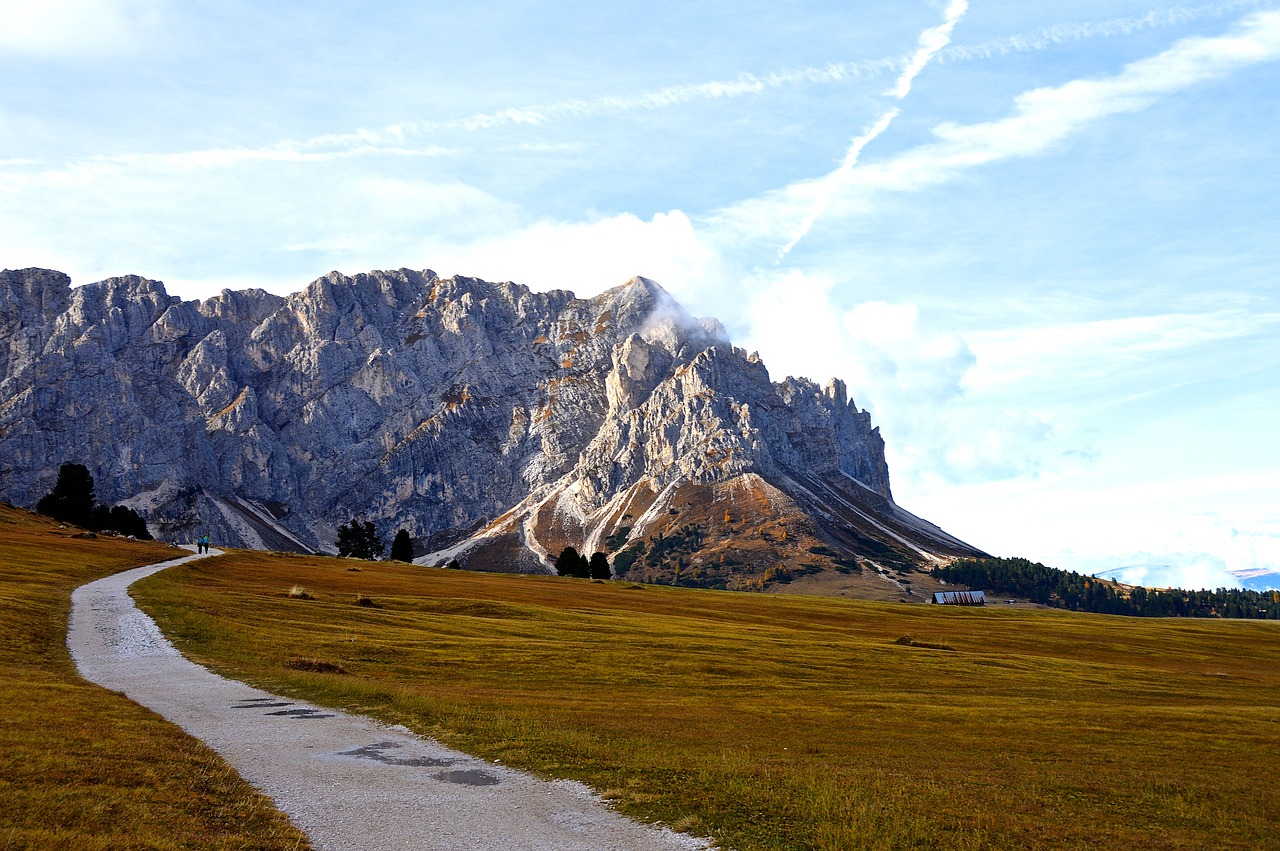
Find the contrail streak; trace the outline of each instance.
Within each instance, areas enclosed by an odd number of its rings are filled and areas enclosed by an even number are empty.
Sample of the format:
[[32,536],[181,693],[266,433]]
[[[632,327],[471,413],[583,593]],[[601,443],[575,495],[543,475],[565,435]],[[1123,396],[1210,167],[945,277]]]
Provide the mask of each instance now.
[[[863,149],[885,131],[900,113],[900,108],[894,107],[882,114],[872,127],[852,140],[840,165],[817,184],[817,196],[809,214],[788,243],[779,250],[778,259],[784,258],[809,232],[828,207],[832,195],[849,172],[855,167]],[[952,0],[945,13],[943,24],[925,30],[919,37],[916,49],[907,61],[894,86],[887,94],[900,101],[908,95],[915,79],[938,53],[949,44],[953,30],[968,9],[968,0]]]
[[[179,168],[186,162],[192,167],[226,166],[248,161],[316,161],[359,156],[440,156],[451,150],[443,147],[420,147],[405,143],[414,136],[461,131],[477,131],[509,125],[540,125],[603,114],[658,110],[709,100],[744,97],[791,86],[834,83],[900,73],[889,95],[907,89],[928,61],[940,63],[981,60],[1014,53],[1044,50],[1057,45],[1096,38],[1121,36],[1155,28],[1176,26],[1245,9],[1276,5],[1273,0],[1228,0],[1188,7],[1175,7],[1107,21],[1060,24],[973,45],[948,45],[926,57],[924,43],[909,58],[887,57],[759,74],[743,73],[734,79],[677,85],[632,95],[572,100],[510,108],[439,121],[416,121],[294,140],[284,140],[264,147],[117,156],[88,157],[85,164],[118,163],[122,165],[163,164]],[[31,159],[0,160],[0,168],[24,169],[45,164]],[[912,68],[912,63],[923,59],[924,63]]]
[[938,52],[949,44],[953,29],[969,8],[967,0],[953,0],[948,7],[942,24],[924,31],[919,38],[917,49],[907,63],[890,94],[900,100],[908,96],[913,81]]
[[809,213],[793,237],[779,252],[779,259],[785,257],[808,233],[816,222],[825,212],[834,191],[842,176],[855,166],[863,148],[886,130],[899,113],[899,109],[895,107],[882,114],[875,124],[862,134],[853,140],[840,166],[821,180],[817,187],[817,196]]
[[1059,45],[1096,38],[1122,36],[1151,29],[1183,25],[1209,17],[1220,17],[1244,10],[1275,5],[1267,0],[1230,0],[1191,7],[1177,7],[1161,10],[1154,10],[1138,15],[1098,22],[1085,22],[1062,24],[1037,29],[1030,32],[994,39],[975,45],[950,45],[939,54],[937,63],[985,59],[1017,53],[1042,50]]

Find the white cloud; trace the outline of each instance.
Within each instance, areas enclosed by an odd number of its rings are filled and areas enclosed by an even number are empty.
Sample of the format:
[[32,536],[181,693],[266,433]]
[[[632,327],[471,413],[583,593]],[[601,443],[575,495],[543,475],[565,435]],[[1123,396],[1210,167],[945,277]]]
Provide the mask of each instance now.
[[854,181],[865,188],[910,190],[947,179],[959,170],[1007,158],[1036,155],[1092,122],[1113,115],[1144,110],[1158,98],[1222,76],[1249,65],[1280,58],[1280,11],[1254,13],[1240,22],[1231,34],[1209,38],[1186,38],[1157,55],[1128,64],[1121,73],[1110,77],[1074,80],[1062,85],[1031,90],[1016,97],[1014,113],[1005,119],[967,125],[943,123],[933,129],[940,142],[921,146],[889,161],[861,169]]
[[831,278],[795,270],[777,271],[758,270],[737,284],[741,310],[732,326],[745,330],[734,342],[760,351],[775,381],[785,375],[802,375],[821,381],[833,376],[847,381],[853,401],[870,410],[886,436],[888,456],[895,483],[908,491],[923,479],[952,484],[1035,477],[1091,457],[1092,451],[1078,435],[1059,434],[1048,417],[1031,412],[974,405],[966,395],[966,378],[979,361],[964,340],[955,335],[930,333],[920,328],[918,308],[914,304],[866,302],[845,310]]
[[1091,379],[1110,374],[1139,359],[1220,340],[1267,333],[1280,324],[1280,314],[1223,310],[1196,314],[1172,314],[1068,323],[1048,326],[1016,328],[970,334],[968,340],[979,357],[979,364],[968,378],[967,386],[977,391],[1032,380],[1045,374],[1068,372],[1082,379]]
[[719,256],[700,239],[688,217],[678,210],[656,214],[647,221],[628,213],[587,222],[542,221],[464,243],[437,243],[427,248],[433,268],[443,274],[457,273],[497,280],[513,280],[540,290],[555,288],[570,289],[580,296],[592,295],[639,275],[653,279],[676,295],[696,289],[704,292],[724,290],[724,273]]
[[[58,182],[12,187],[0,212],[0,253],[23,265],[38,264],[64,270],[80,283],[132,272],[165,279],[184,297],[205,297],[236,281],[284,292],[296,290],[314,275],[332,269],[354,272],[375,268],[428,265],[430,253],[424,245],[424,233],[438,244],[461,242],[477,232],[506,233],[527,222],[527,215],[517,206],[463,182],[398,179],[367,175],[358,169],[328,168],[320,179],[307,167],[280,168],[261,163],[232,171],[130,171],[112,163],[58,174]],[[269,278],[261,273],[263,256],[271,258]],[[64,223],[80,223],[71,230]]]
[[1001,556],[1022,556],[1056,567],[1088,574],[1126,571],[1123,581],[1164,586],[1201,587],[1240,586],[1240,576],[1280,572],[1280,514],[1274,510],[1279,470],[1262,465],[1256,472],[1198,475],[1182,470],[1183,458],[1170,458],[1161,476],[1151,477],[1135,472],[1138,459],[1112,458],[1103,463],[1060,469],[1045,480],[1010,479],[915,491],[906,506],[973,544]]
[[1132,556],[1120,556],[1117,560],[1133,562],[1091,572],[1096,574],[1128,584],[1156,588],[1178,588],[1191,590],[1244,587],[1242,581],[1226,567],[1225,561],[1220,557],[1205,553],[1180,554],[1174,559],[1142,553]]
[[1025,91],[1015,99],[1013,113],[1003,119],[964,125],[945,121],[933,129],[937,141],[920,145],[884,160],[839,170],[820,178],[801,181],[722,209],[706,219],[713,226],[741,232],[738,240],[772,239],[776,244],[794,240],[798,222],[805,222],[817,198],[843,214],[871,212],[875,192],[915,192],[951,179],[969,169],[1007,159],[1039,154],[1094,122],[1113,115],[1144,110],[1161,97],[1213,80],[1245,67],[1280,58],[1280,10],[1248,14],[1226,36],[1185,38],[1157,55],[1128,64],[1118,75],[1074,80],[1061,85]]
[[1217,513],[1199,513],[1182,516],[1163,530],[1163,546],[1154,552],[1092,556],[1083,561],[1083,565],[1098,565],[1092,572],[1098,572],[1124,582],[1152,587],[1178,587],[1192,589],[1226,587],[1243,587],[1247,578],[1280,572],[1280,515],[1269,516],[1245,511],[1233,512],[1229,518]]
[[0,0],[0,52],[49,57],[73,57],[127,54],[139,49],[159,26],[167,0],[14,0]]

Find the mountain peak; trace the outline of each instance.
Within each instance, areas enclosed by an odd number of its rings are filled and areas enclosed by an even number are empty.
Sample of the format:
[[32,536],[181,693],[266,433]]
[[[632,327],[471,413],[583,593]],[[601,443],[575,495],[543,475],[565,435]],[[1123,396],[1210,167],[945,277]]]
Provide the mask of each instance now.
[[0,321],[0,497],[28,506],[49,490],[61,462],[88,464],[104,501],[128,500],[163,538],[207,533],[231,545],[280,549],[331,550],[338,525],[357,517],[373,521],[385,536],[406,528],[433,559],[449,551],[471,566],[513,570],[548,570],[547,556],[566,546],[611,552],[642,579],[726,586],[760,580],[769,565],[802,562],[827,571],[868,559],[886,568],[972,550],[894,506],[881,437],[838,380],[821,387],[803,378],[773,384],[761,359],[733,347],[719,322],[695,319],[659,284],[640,276],[585,301],[563,291],[536,293],[521,285],[402,269],[345,275],[333,271],[283,299],[259,290],[227,291],[198,303],[167,296],[161,283],[130,275],[67,291],[66,276],[38,270],[0,273],[0,286],[9,294]]

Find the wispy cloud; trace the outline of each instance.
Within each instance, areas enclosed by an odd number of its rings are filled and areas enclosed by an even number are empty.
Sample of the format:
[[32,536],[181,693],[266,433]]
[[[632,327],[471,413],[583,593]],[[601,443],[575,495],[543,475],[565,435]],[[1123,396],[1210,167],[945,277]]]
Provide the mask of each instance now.
[[1237,310],[1194,314],[1166,314],[974,333],[966,338],[979,358],[979,367],[969,375],[967,383],[971,389],[981,389],[1028,380],[1035,380],[1035,376],[1061,370],[1061,364],[1071,362],[1071,373],[1114,373],[1121,365],[1136,360],[1224,340],[1274,334],[1280,326],[1280,314]]
[[929,62],[978,60],[1016,52],[1038,51],[1060,44],[1093,38],[1122,36],[1147,29],[1179,25],[1270,4],[1262,0],[1241,0],[1153,11],[1139,15],[1103,21],[1063,24],[973,45],[950,45],[950,33],[967,5],[953,0],[943,24],[925,31],[912,54],[844,62],[757,74],[745,71],[736,78],[670,86],[632,95],[567,100],[538,105],[525,105],[438,121],[411,121],[345,133],[323,135],[288,144],[298,149],[331,147],[355,144],[374,145],[399,143],[409,136],[458,131],[476,131],[511,125],[545,125],[557,121],[611,114],[658,110],[713,100],[737,98],[794,86],[832,84],[898,73],[891,93],[901,100],[918,74]]
[[[203,168],[232,166],[248,162],[320,162],[349,157],[378,156],[440,156],[459,150],[445,146],[412,144],[413,138],[461,132],[474,132],[507,126],[542,126],[561,121],[673,108],[708,101],[746,97],[795,86],[828,85],[897,73],[890,94],[901,100],[926,64],[988,59],[1017,52],[1029,52],[1093,38],[1124,36],[1143,30],[1181,25],[1270,4],[1262,0],[1239,0],[1160,10],[1105,21],[1060,24],[973,45],[949,44],[950,34],[965,4],[953,0],[943,24],[923,32],[912,54],[757,73],[744,72],[735,78],[676,85],[641,93],[518,106],[444,120],[412,121],[278,142],[256,148],[243,147],[91,158],[123,165]],[[103,33],[115,33],[116,49],[123,50],[139,38],[138,33],[157,26],[165,0],[55,0],[42,4],[0,0],[0,49],[47,54],[105,50]],[[893,117],[879,119],[851,143],[842,165],[844,169]],[[29,159],[0,160],[0,169],[42,165]],[[78,21],[73,27],[55,26],[63,19]]]
[[837,201],[865,211],[868,197],[883,191],[904,192],[920,190],[949,180],[970,169],[1003,160],[1039,154],[1091,124],[1112,115],[1142,111],[1164,97],[1252,65],[1280,59],[1280,11],[1267,11],[1248,14],[1223,36],[1183,38],[1161,53],[1129,64],[1113,76],[1079,79],[1057,86],[1028,90],[1015,98],[1013,113],[1002,119],[971,124],[941,123],[932,130],[937,141],[920,145],[882,161],[841,168],[820,178],[800,181],[718,211],[707,219],[715,226],[737,234],[728,238],[739,241],[773,238],[794,245],[797,218],[801,229],[813,219],[812,212],[819,204],[823,211]]
[[972,45],[952,44],[941,51],[937,59],[938,63],[986,59],[1018,53],[1038,51],[1061,45],[1098,38],[1125,36],[1148,30],[1184,25],[1209,18],[1221,17],[1263,7],[1275,6],[1273,0],[1229,0],[1231,1],[1148,11],[1142,14],[1096,22],[1080,22],[1061,24],[1040,28],[1029,33],[1015,34]]

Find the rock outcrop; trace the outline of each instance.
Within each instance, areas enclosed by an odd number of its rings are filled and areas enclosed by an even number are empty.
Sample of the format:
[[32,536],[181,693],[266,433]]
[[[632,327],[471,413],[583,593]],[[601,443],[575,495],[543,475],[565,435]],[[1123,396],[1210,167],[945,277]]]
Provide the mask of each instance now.
[[589,300],[563,291],[536,293],[518,285],[404,270],[347,276],[332,272],[287,298],[252,289],[192,302],[170,297],[160,282],[129,276],[74,288],[62,273],[31,269],[0,272],[0,498],[30,506],[50,488],[62,461],[88,465],[102,501],[124,501],[144,515],[159,538],[188,538],[205,531],[222,543],[259,548],[332,551],[337,526],[354,518],[372,520],[386,537],[405,527],[428,564],[456,558],[472,567],[546,571],[549,557],[566,544],[624,554],[615,561],[638,577],[732,587],[762,580],[770,566],[805,563],[823,570],[906,564],[975,551],[894,505],[881,437],[838,380],[824,386],[793,377],[773,384],[761,359],[732,346],[719,322],[692,318],[654,282],[639,277]]

